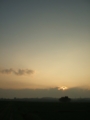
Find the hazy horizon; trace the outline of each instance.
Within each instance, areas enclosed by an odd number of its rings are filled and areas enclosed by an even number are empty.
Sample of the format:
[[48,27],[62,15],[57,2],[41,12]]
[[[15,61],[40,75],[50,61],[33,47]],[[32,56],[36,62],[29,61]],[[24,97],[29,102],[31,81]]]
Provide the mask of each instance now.
[[23,89],[1,89],[0,87],[0,98],[16,98],[14,97],[19,98],[39,98],[46,97],[59,98],[65,96],[67,96],[71,98],[90,98],[90,90],[88,89],[76,88],[78,87],[67,89],[68,90],[63,90],[61,89],[60,91],[58,87],[55,88],[41,89],[27,89],[29,88]]

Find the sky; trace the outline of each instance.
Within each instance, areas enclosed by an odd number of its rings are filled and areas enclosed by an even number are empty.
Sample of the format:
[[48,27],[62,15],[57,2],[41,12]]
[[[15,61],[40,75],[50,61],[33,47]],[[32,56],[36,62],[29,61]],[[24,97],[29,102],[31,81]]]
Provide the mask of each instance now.
[[[30,0],[0,0],[0,97],[12,97],[12,94],[9,94],[9,92],[13,93],[13,91],[17,91],[16,92],[15,96],[19,96],[17,90],[21,90],[21,97],[25,97],[26,93],[22,94],[24,90],[34,91],[34,89],[37,93],[33,96],[33,92],[30,92],[31,97],[38,97],[50,96],[55,97],[55,94],[58,97],[64,95],[64,93],[73,97],[77,97],[81,96],[84,97],[89,96],[88,92],[90,89],[90,1],[88,0]],[[47,94],[43,90],[47,91],[48,89],[52,91]],[[8,91],[7,95],[4,94],[4,90]],[[66,90],[62,89],[65,85]],[[57,91],[54,95],[53,91]],[[85,94],[81,91],[85,90]],[[41,94],[37,92],[40,90]],[[74,90],[76,92],[73,92],[73,88]],[[78,92],[78,88],[79,90],[81,92]]]

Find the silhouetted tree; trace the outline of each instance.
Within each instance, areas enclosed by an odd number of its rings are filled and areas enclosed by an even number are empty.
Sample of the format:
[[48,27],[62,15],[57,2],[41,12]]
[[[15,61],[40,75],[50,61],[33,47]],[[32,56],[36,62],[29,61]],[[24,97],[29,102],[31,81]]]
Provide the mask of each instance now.
[[72,100],[67,96],[59,98],[59,101],[62,102],[70,102]]

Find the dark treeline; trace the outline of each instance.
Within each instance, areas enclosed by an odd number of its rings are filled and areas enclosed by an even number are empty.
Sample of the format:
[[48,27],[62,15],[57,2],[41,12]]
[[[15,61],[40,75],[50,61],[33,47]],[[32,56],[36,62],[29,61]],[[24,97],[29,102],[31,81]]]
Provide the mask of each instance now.
[[53,102],[65,102],[63,101],[68,102],[90,102],[90,98],[70,98],[67,96],[63,96],[65,97],[57,98],[48,97],[36,98],[17,98],[15,97],[11,99],[9,98],[0,98],[0,101],[32,101],[33,102],[34,101],[39,102],[37,101],[44,102],[50,102],[48,101]]

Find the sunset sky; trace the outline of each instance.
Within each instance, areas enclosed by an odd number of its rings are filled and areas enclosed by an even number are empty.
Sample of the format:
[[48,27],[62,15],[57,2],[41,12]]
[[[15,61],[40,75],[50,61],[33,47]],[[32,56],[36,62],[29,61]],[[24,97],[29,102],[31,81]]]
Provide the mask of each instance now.
[[[90,97],[88,93],[90,90],[90,1],[88,0],[0,0],[0,97],[8,97],[12,97],[9,92],[20,90],[22,94],[25,89],[32,91],[36,91],[34,96],[31,92],[31,97],[42,97],[44,96],[43,91],[45,94],[45,96],[59,97],[59,95],[63,96],[64,94],[61,89],[63,85],[69,89],[66,89],[67,93],[71,95],[71,97],[76,97],[82,96],[83,98],[87,93],[86,97]],[[43,90],[47,90],[51,90],[50,94],[46,94]],[[7,90],[9,94],[5,95],[3,91]],[[27,92],[20,96],[25,97],[26,93]],[[73,88],[76,95],[74,96]],[[84,90],[85,94],[80,91]],[[53,91],[57,91],[54,95]],[[37,92],[40,90],[41,94]],[[78,90],[79,88],[80,94],[79,94]],[[19,97],[16,93],[15,95]],[[27,95],[26,97],[30,97]]]

